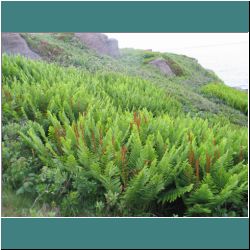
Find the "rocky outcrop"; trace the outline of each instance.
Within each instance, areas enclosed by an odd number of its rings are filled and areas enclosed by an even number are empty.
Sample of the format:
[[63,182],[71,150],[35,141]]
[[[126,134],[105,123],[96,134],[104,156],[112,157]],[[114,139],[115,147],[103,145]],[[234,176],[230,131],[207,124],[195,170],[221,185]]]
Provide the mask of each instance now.
[[154,60],[149,62],[149,64],[151,64],[158,68],[162,73],[168,76],[175,76],[175,74],[170,67],[167,62],[163,59],[156,59]]
[[19,54],[24,56],[28,58],[35,59],[39,59],[40,57],[40,56],[31,50],[28,46],[26,42],[21,36],[19,33],[2,33],[2,53],[13,54]]
[[106,35],[99,33],[75,33],[75,36],[79,38],[79,40],[85,44],[88,47],[96,52],[101,55],[108,55],[112,57],[119,57],[120,54],[118,45],[118,41],[115,39],[111,39],[106,36]]

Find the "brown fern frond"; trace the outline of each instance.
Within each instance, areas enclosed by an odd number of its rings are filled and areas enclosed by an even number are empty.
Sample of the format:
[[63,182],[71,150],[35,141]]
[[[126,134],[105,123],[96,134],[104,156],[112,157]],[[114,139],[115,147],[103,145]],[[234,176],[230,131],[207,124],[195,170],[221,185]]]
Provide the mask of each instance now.
[[214,137],[213,141],[213,145],[216,146],[216,139]]
[[82,124],[81,122],[80,127],[81,135],[83,143],[85,144],[85,136],[84,129]]
[[206,172],[209,173],[210,172],[211,160],[211,155],[210,157],[207,153],[206,155]]
[[75,123],[73,123],[73,126],[72,124],[74,132],[76,137],[77,143],[79,143],[79,138],[80,138],[77,124]]
[[135,112],[134,113],[134,125],[135,123],[139,131],[141,124],[141,120],[140,115]]
[[122,173],[124,181],[124,188],[126,188],[127,178],[126,162],[126,157],[127,149],[125,145],[123,145],[121,149],[121,153],[122,169]]
[[196,176],[198,182],[200,180],[199,171],[199,160],[198,158],[195,162]]
[[239,160],[240,162],[243,161],[243,149],[241,144],[240,149]]

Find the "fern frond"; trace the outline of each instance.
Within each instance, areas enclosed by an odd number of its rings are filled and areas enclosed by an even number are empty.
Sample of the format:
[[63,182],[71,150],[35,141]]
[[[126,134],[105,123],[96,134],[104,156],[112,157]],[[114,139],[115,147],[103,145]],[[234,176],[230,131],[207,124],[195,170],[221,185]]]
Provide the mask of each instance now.
[[188,186],[182,187],[178,187],[175,189],[173,189],[162,195],[158,200],[158,202],[162,203],[164,203],[162,204],[170,202],[169,203],[173,202],[177,199],[181,197],[192,190],[194,185],[195,184],[191,184]]

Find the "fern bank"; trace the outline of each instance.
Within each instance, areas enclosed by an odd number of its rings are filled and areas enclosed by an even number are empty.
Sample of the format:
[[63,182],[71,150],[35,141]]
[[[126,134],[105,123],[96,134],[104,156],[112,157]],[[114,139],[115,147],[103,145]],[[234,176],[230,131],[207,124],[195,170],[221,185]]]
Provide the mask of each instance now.
[[[234,125],[224,121],[202,119],[185,115],[179,102],[159,88],[147,81],[114,73],[92,74],[73,68],[62,68],[56,65],[30,61],[20,57],[3,56],[3,102],[4,124],[6,128],[14,123],[22,124],[27,128],[23,131],[16,131],[18,141],[33,160],[39,162],[33,166],[25,165],[26,172],[35,176],[28,191],[45,202],[59,206],[64,216],[78,215],[87,210],[95,214],[118,216],[133,215],[142,216],[146,215],[171,216],[178,213],[178,204],[182,204],[183,210],[179,215],[194,216],[228,216],[233,215],[242,216],[247,205],[247,172],[248,152],[247,139],[248,133],[247,128]],[[17,189],[22,187],[26,181],[25,177],[18,178],[18,182],[10,178],[15,167],[7,164],[4,168],[4,177]],[[6,154],[3,162],[8,162],[8,154]],[[3,144],[7,144],[5,138]]]

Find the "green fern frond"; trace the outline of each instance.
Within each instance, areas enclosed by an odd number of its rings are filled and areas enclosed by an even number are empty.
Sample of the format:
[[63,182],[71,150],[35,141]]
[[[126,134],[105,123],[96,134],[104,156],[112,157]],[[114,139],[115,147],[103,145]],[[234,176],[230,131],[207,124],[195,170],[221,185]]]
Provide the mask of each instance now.
[[175,189],[173,189],[162,195],[158,200],[158,202],[162,203],[164,203],[162,204],[170,202],[169,203],[173,202],[177,199],[181,197],[187,193],[192,191],[194,184],[190,184],[189,186],[182,187],[178,187]]

